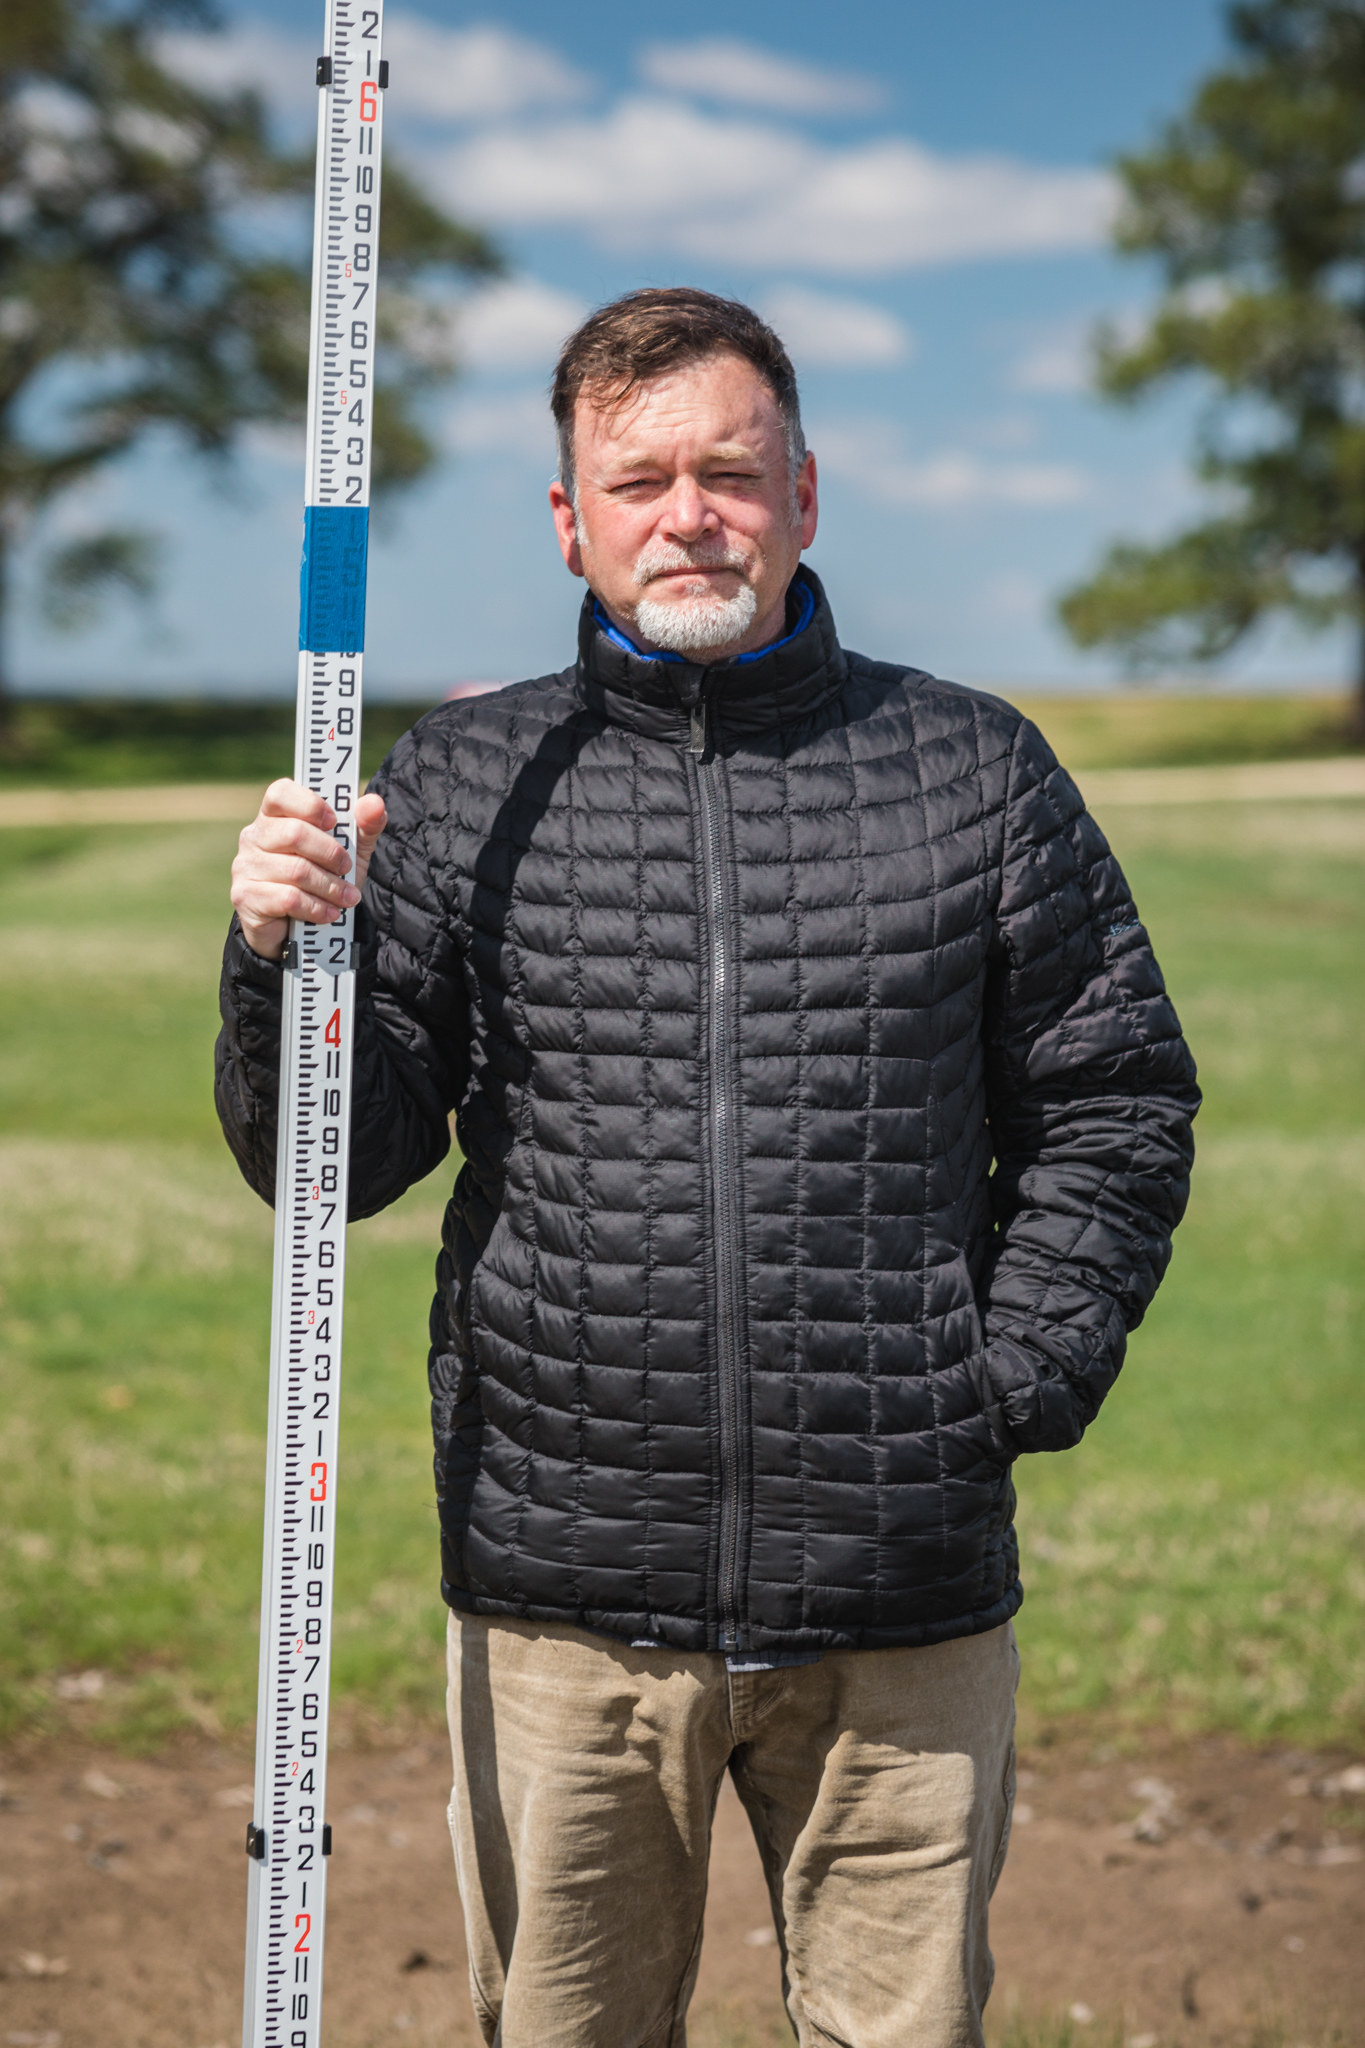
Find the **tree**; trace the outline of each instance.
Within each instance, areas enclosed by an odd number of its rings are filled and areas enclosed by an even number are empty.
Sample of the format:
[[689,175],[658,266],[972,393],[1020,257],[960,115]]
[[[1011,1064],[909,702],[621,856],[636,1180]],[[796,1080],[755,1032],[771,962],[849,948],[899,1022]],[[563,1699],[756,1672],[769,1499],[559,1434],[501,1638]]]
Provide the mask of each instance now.
[[[204,0],[5,0],[0,13],[0,621],[15,547],[53,499],[157,429],[173,430],[201,455],[226,458],[248,424],[299,420],[306,406],[310,259],[303,231],[286,254],[270,210],[288,201],[303,224],[314,175],[313,152],[293,154],[274,145],[257,95],[205,93],[174,76],[158,59],[158,35],[173,23],[214,26]],[[453,369],[449,320],[430,288],[438,279],[497,271],[500,259],[483,235],[443,215],[389,157],[383,179],[379,350],[374,409],[374,484],[377,492],[414,480],[435,454],[419,416],[422,392]],[[153,578],[154,536],[112,528],[53,551],[46,563],[47,608],[57,620],[80,621],[111,585],[146,592]],[[0,660],[0,737],[13,728]]]
[[1355,728],[1365,738],[1365,0],[1251,0],[1228,11],[1235,60],[1202,83],[1188,112],[1167,127],[1154,149],[1119,161],[1123,200],[1115,235],[1120,251],[1157,260],[1164,274],[1164,296],[1137,339],[1102,331],[1096,355],[1100,390],[1130,402],[1193,374],[1211,391],[1196,447],[1195,471],[1217,494],[1209,518],[1162,545],[1115,544],[1091,580],[1064,594],[1059,616],[1080,646],[1112,645],[1134,663],[1215,660],[1277,610],[1316,628],[1349,618],[1361,633]]

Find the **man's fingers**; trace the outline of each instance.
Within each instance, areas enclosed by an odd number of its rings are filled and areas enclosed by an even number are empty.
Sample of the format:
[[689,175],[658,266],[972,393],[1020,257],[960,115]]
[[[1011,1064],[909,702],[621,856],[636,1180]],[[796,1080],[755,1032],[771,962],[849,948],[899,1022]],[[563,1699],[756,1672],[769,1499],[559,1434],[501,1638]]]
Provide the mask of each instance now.
[[[358,889],[346,874],[320,866],[301,855],[273,852],[253,844],[244,847],[233,864],[234,888],[251,891],[257,896],[274,891],[302,889],[311,896],[340,908],[358,901]],[[263,914],[274,916],[287,914],[273,903]]]
[[327,832],[337,823],[335,813],[322,797],[290,778],[281,778],[272,783],[267,789],[262,800],[260,816],[301,818]]
[[278,857],[269,864],[268,877],[279,885],[304,889],[323,900],[341,906],[357,900],[359,891],[342,874],[329,872],[305,858]]
[[341,913],[340,906],[327,898],[312,893],[305,886],[285,888],[282,892],[282,907],[278,914],[312,923],[332,923]]
[[256,818],[241,833],[232,872],[231,898],[249,943],[266,957],[278,957],[290,919],[326,925],[359,902],[372,849],[387,821],[383,799],[374,794],[361,797],[356,806],[357,847],[355,861],[344,843],[333,835],[337,814],[320,796],[289,778],[280,778],[267,788]]
[[256,888],[249,886],[233,892],[233,903],[245,925],[258,926],[296,919],[311,923],[332,923],[341,915],[341,906],[301,885],[277,883]]
[[320,868],[343,874],[349,870],[352,858],[343,843],[315,826],[300,819],[283,815],[262,813],[243,833],[239,842],[244,853],[255,847],[267,855],[281,857],[294,855],[308,860]]

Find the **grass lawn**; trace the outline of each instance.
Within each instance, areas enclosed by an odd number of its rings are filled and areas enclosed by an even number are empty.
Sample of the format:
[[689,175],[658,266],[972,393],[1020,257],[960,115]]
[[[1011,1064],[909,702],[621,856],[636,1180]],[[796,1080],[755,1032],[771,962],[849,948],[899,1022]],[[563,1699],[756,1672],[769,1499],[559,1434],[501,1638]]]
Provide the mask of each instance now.
[[[1358,1395],[1365,1264],[1365,1095],[1360,1030],[1365,979],[1365,804],[1117,810],[1109,820],[1199,1056],[1207,1097],[1194,1202],[1169,1279],[1106,1409],[1079,1451],[1025,1462],[1018,1472],[1028,1601],[1020,1621],[1029,1730],[1082,1713],[1116,1730],[1141,1722],[1350,1747],[1365,1728],[1365,1425]],[[220,1141],[208,1091],[231,828],[218,826],[0,834],[0,1734],[63,1725],[150,1745],[180,1725],[240,1731],[254,1709],[270,1268],[270,1218],[239,1179]],[[441,1711],[436,1541],[423,1377],[425,1315],[446,1169],[351,1237],[335,1680],[343,1716],[362,1723],[434,1717]]]

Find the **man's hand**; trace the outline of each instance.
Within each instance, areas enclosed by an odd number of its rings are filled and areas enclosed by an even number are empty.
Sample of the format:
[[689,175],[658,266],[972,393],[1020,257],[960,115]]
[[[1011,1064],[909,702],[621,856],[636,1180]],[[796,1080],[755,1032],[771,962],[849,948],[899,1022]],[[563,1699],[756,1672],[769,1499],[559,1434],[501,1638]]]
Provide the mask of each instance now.
[[368,793],[357,801],[358,854],[353,867],[348,850],[331,835],[337,816],[322,798],[288,778],[270,784],[256,819],[242,831],[232,870],[231,898],[250,948],[264,958],[279,959],[286,944],[290,919],[329,924],[360,899],[373,849],[386,823],[386,809],[381,797]]

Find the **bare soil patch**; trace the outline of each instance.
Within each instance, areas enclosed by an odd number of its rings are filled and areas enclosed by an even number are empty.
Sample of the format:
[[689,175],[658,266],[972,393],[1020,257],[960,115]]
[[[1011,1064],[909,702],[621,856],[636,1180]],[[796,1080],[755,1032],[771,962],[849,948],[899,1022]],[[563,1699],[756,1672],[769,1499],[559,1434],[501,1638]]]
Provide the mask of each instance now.
[[[1076,1741],[1024,1754],[1015,1834],[993,1921],[998,1971],[992,2018],[998,2036],[1012,2012],[1070,2018],[1074,2048],[1123,2038],[1131,2048],[1253,2048],[1365,2043],[1365,1771],[1346,1760],[1259,1754],[1218,1742],[1119,1756]],[[150,1762],[76,1747],[7,1759],[0,1813],[0,2045],[12,2048],[229,2048],[239,2037],[250,1759],[203,1743]],[[329,1801],[336,1843],[329,1884],[326,2033],[334,2048],[476,2048],[444,1815],[448,1765],[436,1740],[398,1751],[341,1751],[332,1757]],[[739,1804],[728,1788],[717,1818],[705,1947],[691,2030],[698,2048],[790,2042],[780,2008],[777,1957],[758,1863]]]

